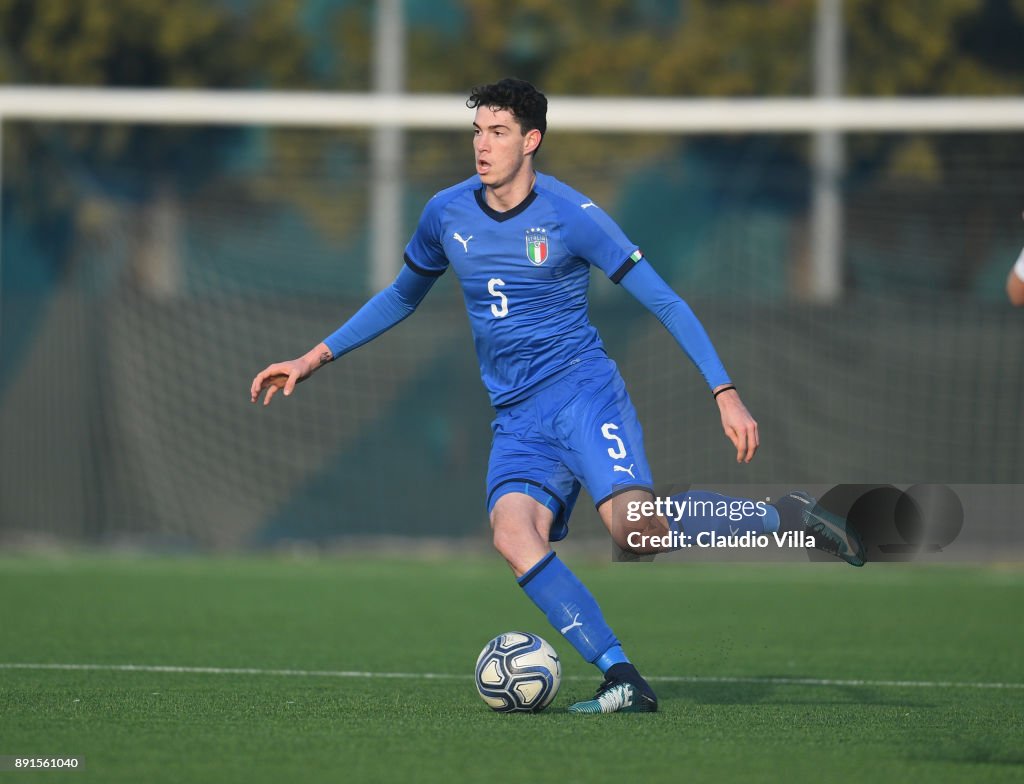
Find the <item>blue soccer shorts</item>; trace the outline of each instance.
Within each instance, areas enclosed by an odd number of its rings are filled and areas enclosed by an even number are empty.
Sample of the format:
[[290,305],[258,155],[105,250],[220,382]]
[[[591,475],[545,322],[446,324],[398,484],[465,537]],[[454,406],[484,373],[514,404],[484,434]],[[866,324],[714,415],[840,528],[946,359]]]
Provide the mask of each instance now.
[[557,542],[568,534],[568,521],[582,486],[586,488],[598,506],[621,491],[636,488],[651,490],[654,485],[644,449],[642,430],[616,364],[607,357],[580,362],[576,367],[526,399],[499,411],[492,425],[493,438],[487,477],[487,506],[489,515],[499,497],[512,492],[525,493],[549,508],[555,516],[549,539]]

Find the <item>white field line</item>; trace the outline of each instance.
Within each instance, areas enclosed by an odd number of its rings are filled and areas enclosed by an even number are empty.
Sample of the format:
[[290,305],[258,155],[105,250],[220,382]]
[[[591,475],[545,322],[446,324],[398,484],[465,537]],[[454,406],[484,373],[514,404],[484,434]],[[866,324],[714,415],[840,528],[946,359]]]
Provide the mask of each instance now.
[[[472,676],[446,673],[431,673],[279,669],[204,667],[161,665],[42,663],[0,663],[0,670],[50,670],[232,675],[373,679],[467,680]],[[1007,690],[1024,689],[1024,683],[894,680],[792,678],[782,677],[681,676],[648,676],[648,681],[705,684],[740,684],[796,686],[876,687],[952,689],[984,689]],[[592,679],[584,676],[566,676],[570,680]]]

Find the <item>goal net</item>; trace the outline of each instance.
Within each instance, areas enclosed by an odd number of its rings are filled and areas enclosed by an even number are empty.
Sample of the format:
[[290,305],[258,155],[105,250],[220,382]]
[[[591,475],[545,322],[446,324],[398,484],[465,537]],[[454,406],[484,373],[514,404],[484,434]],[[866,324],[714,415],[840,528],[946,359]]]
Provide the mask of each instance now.
[[[446,274],[410,320],[320,372],[291,398],[262,409],[247,400],[250,380],[267,363],[299,355],[324,337],[367,300],[375,281],[372,191],[380,176],[396,177],[401,248],[431,194],[472,174],[470,134],[447,119],[429,128],[412,106],[401,139],[402,165],[387,175],[373,165],[375,129],[346,122],[251,119],[208,126],[191,119],[8,119],[3,125],[3,205],[0,312],[0,538],[216,548],[333,541],[352,536],[468,537],[485,532],[484,486],[490,416],[457,283]],[[651,463],[661,484],[1013,483],[1024,474],[1024,322],[1005,302],[1004,278],[1024,243],[1024,129],[847,128],[837,189],[841,234],[839,292],[825,299],[815,292],[815,123],[805,128],[643,128],[635,112],[629,128],[552,122],[536,166],[586,194],[612,215],[704,322],[761,430],[763,448],[752,464],[737,467],[703,381],[660,325],[621,289],[594,275],[591,312],[641,414]]]

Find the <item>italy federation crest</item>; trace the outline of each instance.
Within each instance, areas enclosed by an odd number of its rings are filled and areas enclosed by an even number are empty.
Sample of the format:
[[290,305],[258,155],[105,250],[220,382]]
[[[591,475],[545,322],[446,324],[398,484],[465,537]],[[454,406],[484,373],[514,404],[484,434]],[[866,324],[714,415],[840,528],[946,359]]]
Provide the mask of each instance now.
[[535,265],[540,266],[548,259],[549,251],[548,240],[545,228],[531,228],[526,231],[525,237],[526,241],[526,254],[528,259]]

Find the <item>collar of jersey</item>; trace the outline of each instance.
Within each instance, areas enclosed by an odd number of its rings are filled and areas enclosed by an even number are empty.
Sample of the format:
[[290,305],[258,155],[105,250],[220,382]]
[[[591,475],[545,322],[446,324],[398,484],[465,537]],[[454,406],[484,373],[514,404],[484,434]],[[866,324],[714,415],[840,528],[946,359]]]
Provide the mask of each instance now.
[[489,217],[498,222],[503,222],[515,217],[520,214],[528,208],[536,198],[538,194],[535,189],[530,192],[524,200],[514,207],[506,211],[502,212],[496,211],[487,204],[484,194],[484,187],[482,186],[474,191],[475,198],[481,210]]

